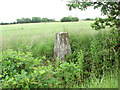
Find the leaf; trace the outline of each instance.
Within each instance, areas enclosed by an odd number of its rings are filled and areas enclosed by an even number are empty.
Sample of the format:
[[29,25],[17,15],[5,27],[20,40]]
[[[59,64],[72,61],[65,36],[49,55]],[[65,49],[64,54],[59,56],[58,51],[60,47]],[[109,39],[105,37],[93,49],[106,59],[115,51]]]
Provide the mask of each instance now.
[[45,72],[45,70],[43,70],[38,72],[41,74],[44,74]]
[[70,4],[65,4],[68,6],[70,6]]
[[94,6],[94,9],[98,8],[98,6]]
[[17,84],[16,80],[15,82],[14,80],[13,84]]
[[69,10],[72,10],[72,7],[70,5]]
[[7,80],[9,78],[8,74],[5,79]]
[[35,75],[37,72],[35,69],[34,71]]

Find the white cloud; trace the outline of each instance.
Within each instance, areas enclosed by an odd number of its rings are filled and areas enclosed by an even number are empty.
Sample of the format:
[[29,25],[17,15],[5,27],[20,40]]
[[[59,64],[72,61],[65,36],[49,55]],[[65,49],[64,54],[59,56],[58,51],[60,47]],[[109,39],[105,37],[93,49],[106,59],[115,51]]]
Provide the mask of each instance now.
[[19,18],[25,17],[29,17],[30,18],[36,16],[43,18],[44,17],[51,18],[55,18],[56,20],[60,20],[62,17],[71,15],[72,16],[76,16],[82,19],[83,18],[88,18],[86,17],[94,18],[100,16],[100,11],[98,10],[94,10],[91,8],[89,8],[89,9],[85,11],[75,10],[69,11],[67,5],[66,7],[67,0],[1,0],[0,3],[0,22],[12,22]]

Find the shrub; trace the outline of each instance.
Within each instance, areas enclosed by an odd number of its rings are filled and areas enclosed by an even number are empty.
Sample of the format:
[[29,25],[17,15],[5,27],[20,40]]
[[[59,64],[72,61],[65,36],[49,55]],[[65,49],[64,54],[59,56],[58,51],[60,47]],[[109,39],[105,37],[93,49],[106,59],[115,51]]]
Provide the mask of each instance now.
[[117,69],[118,65],[117,66],[119,58],[118,59],[119,54],[118,56],[118,50],[115,50],[116,46],[118,45],[118,41],[119,37],[118,31],[114,30],[111,30],[110,32],[103,34],[102,34],[100,38],[97,38],[97,37],[91,42],[90,51],[91,55],[92,69],[95,74],[98,75],[105,72],[106,71],[110,71],[114,69]]
[[55,67],[53,69],[52,62],[51,64],[48,60],[47,62],[45,57],[41,57],[41,59],[33,58],[31,52],[27,52],[26,54],[22,52],[18,51],[14,51],[10,49],[8,50],[3,52],[2,59],[2,87],[5,88],[18,88],[22,87],[23,88],[33,88],[48,87],[46,88],[53,87],[72,87],[72,84],[79,84],[79,81],[77,79],[81,80],[80,71],[80,65],[77,65],[80,63],[76,63],[76,64],[72,62],[71,63],[65,62],[60,64],[59,62],[55,63]]
[[[42,75],[43,74],[46,72],[44,71],[48,69],[47,68],[43,70],[41,69],[44,67],[46,67],[41,63],[43,59],[44,61],[44,57],[43,57],[40,59],[34,58],[33,59],[32,54],[31,52],[27,52],[27,54],[24,53],[19,51],[17,52],[18,51],[14,51],[10,49],[10,50],[3,52],[2,61],[2,84],[3,88],[15,88],[26,87],[26,88],[30,87],[30,88],[34,87],[38,87],[39,86],[35,84],[39,81],[36,80],[37,78],[41,78]],[[35,73],[39,73],[39,77],[37,77],[37,74]],[[39,72],[37,72],[38,70],[39,68]],[[42,77],[43,79],[45,75]],[[39,84],[41,84],[40,81]]]
[[81,84],[83,81],[83,70],[82,72],[83,66],[82,67],[83,62],[83,58],[82,51],[78,54],[78,58],[77,58],[79,62],[73,63],[75,62],[69,62],[71,63],[64,61],[66,62],[60,62],[58,61],[53,64],[48,60],[47,61],[45,57],[41,57],[40,59],[34,58],[33,59],[32,54],[31,52],[27,52],[26,54],[22,52],[18,51],[14,51],[10,49],[11,50],[4,51],[3,53],[2,60],[3,58],[2,67],[2,88],[43,88],[44,87],[48,88],[53,87],[51,88],[60,87],[66,87],[68,88],[76,86],[81,86]]
[[[83,43],[79,43],[76,39],[74,41],[72,37],[71,40],[70,41],[72,40],[72,42],[71,48],[72,47],[73,54],[67,57],[67,61],[72,61],[77,62],[81,61],[79,59],[82,55],[84,63],[81,65],[84,66],[82,69],[83,72],[82,72],[84,75],[84,79],[86,79],[86,81],[89,77],[90,78],[89,80],[96,78],[94,77],[99,78],[101,78],[104,74],[105,72],[114,71],[118,71],[119,57],[119,32],[116,30],[114,29],[107,32],[103,31],[102,31],[97,34],[97,35],[92,38],[89,38],[92,40],[88,40],[88,43],[87,44]],[[78,50],[82,50],[82,54],[80,55],[79,56],[80,51]],[[79,41],[81,40],[79,39],[78,39]],[[83,44],[82,46],[80,45]],[[85,47],[82,47],[83,46]]]
[[74,22],[75,21],[79,21],[79,18],[77,17],[72,17],[71,19],[73,20],[70,20]]
[[71,20],[72,22],[71,17],[63,17],[61,20],[61,22],[71,22]]
[[63,17],[61,20],[61,22],[70,22],[79,21],[79,18],[77,17]]

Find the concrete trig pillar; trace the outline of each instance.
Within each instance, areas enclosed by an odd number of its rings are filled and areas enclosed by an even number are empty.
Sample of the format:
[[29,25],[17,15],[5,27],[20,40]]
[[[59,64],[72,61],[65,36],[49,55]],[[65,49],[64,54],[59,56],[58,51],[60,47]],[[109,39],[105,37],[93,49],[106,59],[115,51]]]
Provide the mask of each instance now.
[[60,33],[56,33],[56,35],[54,47],[54,57],[57,58],[58,56],[59,60],[59,61],[63,61],[66,55],[71,54],[71,49],[69,41],[69,36],[67,32],[58,32]]

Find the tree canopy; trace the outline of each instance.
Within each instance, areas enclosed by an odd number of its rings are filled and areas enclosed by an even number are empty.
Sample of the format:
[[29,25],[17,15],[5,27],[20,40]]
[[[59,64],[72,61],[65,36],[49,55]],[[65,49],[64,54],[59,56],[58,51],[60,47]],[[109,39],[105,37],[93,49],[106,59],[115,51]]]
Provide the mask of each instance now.
[[93,1],[89,2],[88,0],[71,0],[73,1],[68,1],[70,2],[66,5],[70,8],[68,9],[71,10],[75,8],[77,8],[81,10],[86,10],[88,7],[93,6],[95,10],[96,9],[100,7],[101,7],[101,14],[103,15],[107,15],[108,18],[103,19],[101,18],[96,18],[94,24],[91,25],[91,27],[96,29],[97,30],[102,29],[100,28],[105,28],[105,26],[109,26],[111,27],[116,26],[118,29],[120,26],[120,2],[119,0],[116,2],[106,2],[108,1],[101,2],[98,0],[95,2],[91,2]]
[[55,19],[42,18],[42,19],[39,17],[32,17],[32,19],[28,18],[25,18],[17,19],[17,23],[32,23],[45,22],[55,22]]
[[77,17],[73,17],[67,16],[69,17],[63,17],[61,20],[61,22],[72,22],[79,21],[79,18]]

